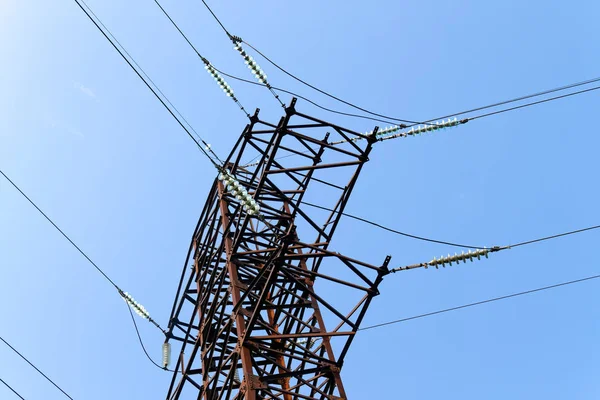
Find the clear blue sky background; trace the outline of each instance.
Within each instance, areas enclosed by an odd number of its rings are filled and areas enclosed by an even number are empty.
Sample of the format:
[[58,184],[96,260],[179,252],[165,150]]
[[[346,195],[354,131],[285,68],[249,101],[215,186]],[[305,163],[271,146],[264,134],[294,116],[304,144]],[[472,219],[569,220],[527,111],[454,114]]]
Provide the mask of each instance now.
[[[0,2],[0,165],[117,283],[144,304],[158,322],[166,325],[189,239],[215,173],[188,138],[72,0],[4,0]],[[226,26],[308,81],[370,109],[410,119],[425,119],[598,76],[600,4],[593,1],[344,1],[340,0],[291,2],[270,0],[255,2],[211,1]],[[597,93],[592,93],[476,121],[445,133],[378,144],[348,206],[348,211],[414,234],[479,245],[503,245],[599,223]],[[508,398],[589,399],[600,398],[600,312],[598,306],[598,282],[594,281],[360,333],[344,365],[343,376],[351,399],[504,399]],[[149,364],[139,348],[126,306],[111,286],[5,181],[0,178],[0,333],[77,399],[162,399],[171,376]],[[597,250],[598,234],[594,232],[498,253],[486,261],[452,268],[410,271],[387,277],[364,322],[368,325],[599,273]],[[113,1],[88,0],[94,10],[216,151],[225,156],[246,123],[244,115],[222,94],[191,51],[151,0]],[[394,267],[424,261],[456,249],[405,239],[344,219],[331,248],[375,264],[390,253]],[[162,1],[207,59],[225,71],[252,78],[238,55],[199,1]],[[0,375],[28,399],[59,399],[63,396],[6,347],[0,344]],[[246,108],[260,107],[265,118],[279,119],[280,109],[267,91],[230,81]],[[261,61],[273,84],[295,90],[331,107],[344,108],[304,88]],[[372,123],[328,114],[300,101],[299,109],[360,131],[372,130]],[[142,334],[153,357],[160,359],[161,333],[142,322]],[[12,399],[12,394],[0,386],[0,398]]]

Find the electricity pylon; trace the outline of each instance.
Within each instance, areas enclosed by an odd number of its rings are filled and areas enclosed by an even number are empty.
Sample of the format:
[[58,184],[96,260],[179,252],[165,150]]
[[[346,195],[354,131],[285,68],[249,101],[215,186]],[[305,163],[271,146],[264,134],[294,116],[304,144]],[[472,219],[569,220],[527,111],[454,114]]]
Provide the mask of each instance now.
[[[182,344],[177,357],[167,399],[347,399],[340,373],[344,359],[373,297],[379,294],[378,286],[388,271],[389,256],[379,266],[359,261],[330,250],[330,243],[363,166],[367,160],[376,135],[367,136],[320,120],[296,111],[294,98],[277,125],[260,120],[256,111],[231,152],[218,179],[214,182],[196,227],[171,314],[167,340]],[[335,211],[327,212],[304,205],[303,201],[317,201]],[[342,140],[344,144],[333,146],[330,142]]]

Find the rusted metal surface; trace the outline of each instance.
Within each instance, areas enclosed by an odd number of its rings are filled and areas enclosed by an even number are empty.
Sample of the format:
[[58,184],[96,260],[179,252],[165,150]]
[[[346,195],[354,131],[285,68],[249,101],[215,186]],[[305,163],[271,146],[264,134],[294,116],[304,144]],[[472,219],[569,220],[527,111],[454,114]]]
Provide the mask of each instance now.
[[[180,346],[180,354],[166,399],[347,399],[340,374],[345,356],[372,298],[378,294],[378,285],[387,270],[388,258],[379,266],[349,258],[329,249],[331,240],[363,165],[368,159],[372,141],[350,142],[344,147],[328,145],[331,138],[349,140],[362,134],[295,112],[293,100],[278,125],[260,121],[257,111],[240,137],[226,162],[226,166],[261,206],[261,216],[248,215],[220,182],[214,182],[199,220],[173,307],[168,332],[168,340]],[[327,205],[336,212],[328,213],[301,205],[304,199]]]

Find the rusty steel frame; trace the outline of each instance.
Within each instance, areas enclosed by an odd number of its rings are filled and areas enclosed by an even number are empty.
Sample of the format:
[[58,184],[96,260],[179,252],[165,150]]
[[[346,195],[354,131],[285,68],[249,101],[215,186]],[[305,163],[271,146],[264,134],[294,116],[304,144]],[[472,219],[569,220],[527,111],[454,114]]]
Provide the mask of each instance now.
[[[297,112],[294,98],[277,125],[260,121],[257,109],[224,164],[261,206],[261,216],[249,216],[218,179],[213,184],[194,233],[170,318],[167,340],[181,344],[167,399],[337,399],[348,398],[339,373],[344,359],[372,298],[379,294],[378,285],[388,272],[389,256],[378,266],[359,261],[329,250],[331,240],[363,165],[367,161],[375,135],[358,142],[349,140],[363,135]],[[320,196],[324,189],[315,192],[312,187],[319,185],[332,193],[318,200],[331,203],[332,212],[324,215],[322,211],[301,207],[305,196]],[[349,141],[346,146],[329,145],[331,136]],[[253,156],[259,161],[244,166],[243,160]]]

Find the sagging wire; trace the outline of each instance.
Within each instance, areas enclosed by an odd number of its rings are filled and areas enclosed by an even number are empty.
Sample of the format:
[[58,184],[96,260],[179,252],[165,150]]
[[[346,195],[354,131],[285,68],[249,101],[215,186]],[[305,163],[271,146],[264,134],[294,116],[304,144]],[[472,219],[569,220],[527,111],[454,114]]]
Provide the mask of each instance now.
[[[528,95],[523,96],[456,113],[420,122],[402,119],[375,113],[346,101],[323,90],[301,79],[280,66],[251,44],[238,37],[233,36],[226,28],[209,6],[205,0],[201,0],[226,34],[232,40],[236,39],[245,44],[282,72],[303,84],[321,93],[342,103],[372,115],[401,122],[412,124],[412,126],[421,124],[428,125],[433,121],[453,117],[487,109],[532,98],[581,86],[600,81],[600,77],[566,85]],[[482,115],[486,116],[528,106],[525,105]],[[578,92],[573,94],[576,94],[599,89],[598,87]],[[529,105],[538,104],[550,100],[544,100],[539,102],[535,102]],[[240,78],[240,80],[255,84],[255,82],[247,81]],[[572,94],[567,94],[569,95],[556,97],[556,98],[567,97]],[[334,110],[326,110],[334,112]],[[479,115],[477,118],[483,117]]]
[[[155,321],[150,316],[146,309],[140,303],[136,302],[132,296],[125,292],[84,252],[59,226],[12,180],[0,169],[0,173],[35,209],[61,234],[86,260],[112,285],[126,302],[129,305],[130,313],[133,308],[137,314],[151,323],[157,328],[166,336],[167,332]],[[137,331],[137,325],[133,316],[133,314],[131,314],[136,331]],[[146,352],[145,347],[143,352]]]
[[[138,64],[125,48],[116,38],[87,4],[84,0],[74,0],[79,7],[119,54],[132,69],[181,127],[195,143],[202,154],[206,156],[213,165],[218,167],[219,163],[223,163],[216,153],[212,150],[210,145],[204,140],[186,120],[159,88]],[[193,132],[196,137],[191,133]]]
[[[548,94],[558,92],[577,87],[591,84],[600,81],[600,77],[574,83],[551,89],[491,104],[427,120],[420,122],[407,120],[375,113],[344,100],[329,93],[301,79],[276,63],[254,46],[246,41],[242,42],[249,47],[278,69],[290,77],[320,93],[349,106],[369,114],[383,118],[390,119],[415,125],[423,124],[424,125],[430,125],[433,121],[448,118],[454,117],[504,105]],[[476,118],[513,110],[531,105],[542,103],[549,100],[543,100],[523,106],[512,107],[508,109],[497,112],[486,113]],[[590,89],[584,90],[563,96],[558,96],[554,98],[550,99],[551,100],[598,89],[598,87]]]
[[364,331],[399,323],[445,313],[472,307],[494,302],[525,295],[540,292],[565,286],[584,282],[600,278],[600,275],[594,275],[583,278],[559,283],[551,285],[528,290],[497,297],[487,299],[454,307],[444,309],[404,318],[398,319],[359,328],[358,331]]
[[60,391],[68,398],[72,400],[74,399],[70,395],[51,379],[19,351],[4,339],[5,338],[0,337],[0,341],[2,341],[7,346],[15,353],[25,361],[33,368],[42,376]]
[[365,218],[360,217],[346,212],[341,212],[337,210],[312,203],[303,200],[303,204],[311,207],[335,213],[339,213],[343,216],[368,224],[389,232],[402,236],[423,241],[451,246],[458,247],[473,249],[477,250],[483,248],[482,246],[478,246],[462,244],[439,240],[415,235],[404,232],[388,227]]
[[323,90],[301,79],[280,66],[269,58],[259,50],[255,47],[246,41],[242,42],[247,45],[266,60],[278,69],[287,75],[291,77],[301,83],[324,95],[342,103],[356,109],[366,113],[372,115],[382,118],[388,119],[411,124],[428,124],[428,121],[420,122],[409,120],[397,118],[376,113],[368,110],[362,107],[360,107],[350,102],[346,101]]
[[203,57],[197,49],[188,38],[169,14],[163,7],[158,0],[154,0],[154,1],[163,13],[201,60],[205,64],[205,68],[223,90],[227,96],[231,98],[245,115],[250,119],[250,114],[246,110],[238,99],[234,95],[233,91],[231,88],[219,74],[218,72],[205,57]]
[[[396,123],[391,121],[358,114],[344,112],[337,110],[331,109],[323,106],[306,97],[294,92],[281,88],[273,86],[273,90],[291,95],[307,102],[323,110],[340,115],[380,122],[387,124],[394,124]],[[257,86],[266,86],[262,84],[230,74],[219,69],[215,67],[216,70],[223,75],[228,77],[239,81]]]
[[234,45],[234,49],[239,52],[244,59],[245,63],[248,67],[259,83],[267,87],[272,94],[285,110],[286,107],[274,89],[267,80],[267,76],[258,64],[243,48],[241,44],[243,41],[241,37],[231,34],[206,2],[205,0],[202,0],[203,4],[208,10]]
[[[416,125],[410,126],[411,129],[407,131],[396,133],[402,129],[409,128],[405,125],[396,125],[385,128],[377,132],[377,141],[383,141],[398,138],[402,138],[414,136],[418,136],[422,134],[458,126],[466,123],[470,121],[524,108],[589,92],[599,90],[600,86],[589,88],[570,93],[520,105],[467,118],[461,119],[456,118],[456,117],[434,122],[430,121],[425,125]],[[373,135],[373,131],[365,132],[364,136],[358,136],[351,139],[334,142],[328,144],[335,145],[362,140],[369,136]]]
[[470,250],[465,253],[464,251],[460,254],[455,253],[454,255],[441,256],[440,258],[434,258],[428,262],[420,263],[396,268],[389,271],[391,273],[419,268],[427,268],[432,266],[436,268],[450,266],[454,263],[458,265],[461,261],[465,263],[469,261],[473,262],[475,258],[480,261],[481,257],[488,258],[489,254],[518,247],[567,236],[592,230],[599,229],[600,225],[595,225],[588,227],[570,231],[549,236],[521,242],[520,243],[504,246],[496,246],[489,248],[483,248],[472,251]]
[[[164,365],[164,351],[165,347],[163,343],[163,365],[162,367],[152,359],[147,351],[142,339],[141,335],[133,314],[132,308],[128,306],[128,310],[133,323],[138,340],[141,347],[148,360],[156,367],[166,371],[173,372],[177,372],[176,370],[172,370],[167,368],[168,365]],[[170,350],[170,344],[169,346],[169,352]],[[170,353],[169,356],[170,358]]]

